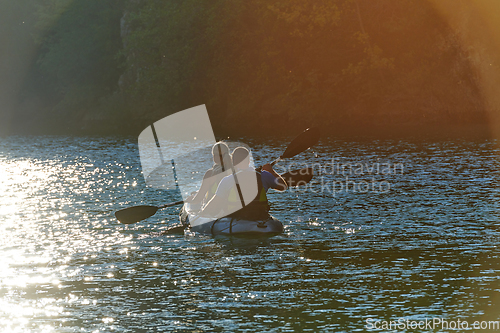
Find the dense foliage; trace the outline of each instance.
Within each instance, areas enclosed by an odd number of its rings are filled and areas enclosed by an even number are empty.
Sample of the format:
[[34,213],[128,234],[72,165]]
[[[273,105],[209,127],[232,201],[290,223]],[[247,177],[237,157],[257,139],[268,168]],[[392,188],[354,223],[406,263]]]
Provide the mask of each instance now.
[[37,51],[30,74],[26,80],[19,110],[16,115],[18,124],[24,126],[31,118],[32,126],[47,132],[47,126],[53,132],[67,132],[81,129],[85,122],[97,116],[103,105],[117,90],[119,77],[123,69],[124,61],[121,55],[122,45],[120,34],[120,19],[123,14],[123,2],[119,0],[33,0],[36,21],[34,25],[33,38]]
[[325,129],[359,131],[371,127],[383,129],[408,124],[416,125],[484,122],[485,111],[476,73],[470,62],[470,50],[460,42],[459,32],[451,28],[429,3],[421,0],[317,0],[313,1],[295,0],[212,0],[157,1],[153,0],[33,0],[36,4],[35,40],[39,46],[31,72],[26,81],[18,113],[20,119],[33,112],[48,125],[75,130],[137,133],[148,123],[180,110],[206,103],[215,128],[222,131],[263,133],[299,128],[312,124],[321,124]]

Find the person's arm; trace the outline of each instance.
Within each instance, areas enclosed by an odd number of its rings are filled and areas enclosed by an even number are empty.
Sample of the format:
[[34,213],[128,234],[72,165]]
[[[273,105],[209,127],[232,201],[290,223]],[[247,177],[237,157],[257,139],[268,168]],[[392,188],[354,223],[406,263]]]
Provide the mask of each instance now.
[[223,205],[224,201],[221,197],[216,194],[212,198],[209,202],[205,205],[200,213],[200,215],[204,216],[213,217],[218,217],[217,215],[221,212]]
[[213,183],[212,171],[208,170],[205,174],[201,185],[200,188],[194,197],[189,197],[191,198],[186,199],[187,202],[195,204],[201,204],[202,201],[209,190]]
[[209,202],[205,205],[200,213],[200,215],[212,217],[221,217],[217,215],[219,215],[224,208],[224,204],[227,204],[227,196],[230,189],[231,184],[231,180],[226,176],[219,184],[215,194]]
[[273,185],[269,187],[272,188],[278,191],[285,191],[288,187],[285,181],[279,174],[275,172],[270,164],[265,164],[262,168],[263,171],[267,171],[268,172],[273,176],[275,177],[273,184]]

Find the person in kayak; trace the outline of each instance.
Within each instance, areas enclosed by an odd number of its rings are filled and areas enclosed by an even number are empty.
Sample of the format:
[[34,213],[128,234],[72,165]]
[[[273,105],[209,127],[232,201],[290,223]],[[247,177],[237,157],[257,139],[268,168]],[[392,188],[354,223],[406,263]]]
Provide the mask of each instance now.
[[206,171],[200,188],[195,195],[188,197],[185,201],[194,205],[199,205],[200,207],[203,202],[208,203],[215,194],[220,181],[231,172],[231,165],[232,161],[229,147],[223,142],[217,142],[212,148],[212,153],[214,165],[210,169]]
[[252,219],[261,219],[269,217],[269,205],[266,194],[268,189],[272,188],[278,191],[283,191],[287,189],[286,183],[282,177],[274,171],[271,165],[267,164],[262,167],[262,171],[257,171],[250,166],[250,158],[249,151],[244,147],[238,147],[233,152],[232,157],[234,173],[222,179],[212,199],[203,208],[201,215],[219,218],[227,216],[237,218]]

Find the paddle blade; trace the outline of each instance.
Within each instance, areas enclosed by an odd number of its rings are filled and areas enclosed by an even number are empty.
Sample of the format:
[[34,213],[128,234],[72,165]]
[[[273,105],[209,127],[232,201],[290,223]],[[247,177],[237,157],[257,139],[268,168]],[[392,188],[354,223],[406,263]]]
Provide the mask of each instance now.
[[144,206],[136,206],[123,209],[116,212],[115,213],[116,218],[123,224],[130,224],[138,222],[154,215],[157,211],[159,207],[153,206],[142,205]]
[[320,136],[320,132],[317,127],[313,127],[307,129],[302,133],[295,138],[288,146],[285,151],[280,158],[290,158],[298,154],[315,145],[319,140]]
[[313,168],[304,168],[302,169],[294,170],[281,175],[281,176],[285,181],[286,182],[288,187],[293,187],[298,186],[305,185],[311,181],[313,177],[314,173]]

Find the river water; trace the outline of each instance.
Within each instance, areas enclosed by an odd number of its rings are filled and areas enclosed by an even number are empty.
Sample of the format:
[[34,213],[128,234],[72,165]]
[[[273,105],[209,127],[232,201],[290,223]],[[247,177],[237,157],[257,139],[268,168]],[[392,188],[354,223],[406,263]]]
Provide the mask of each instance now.
[[[116,221],[113,214],[117,209],[140,204],[158,205],[179,199],[174,193],[146,188],[141,172],[137,142],[132,138],[10,137],[0,139],[0,289],[0,332],[191,332],[214,331],[249,332],[365,332],[390,320],[408,323],[436,319],[454,326],[459,319],[470,327],[474,322],[500,320],[499,179],[498,149],[493,141],[389,141],[352,142],[325,139],[315,148],[284,162],[277,170],[315,164],[317,175],[309,186],[269,195],[273,214],[285,224],[285,233],[268,239],[246,240],[210,237],[194,234],[160,236],[159,232],[177,223],[178,207],[165,209],[143,222],[126,226]],[[280,155],[287,142],[244,141],[252,147],[257,165]],[[419,331],[401,325],[393,331]]]

